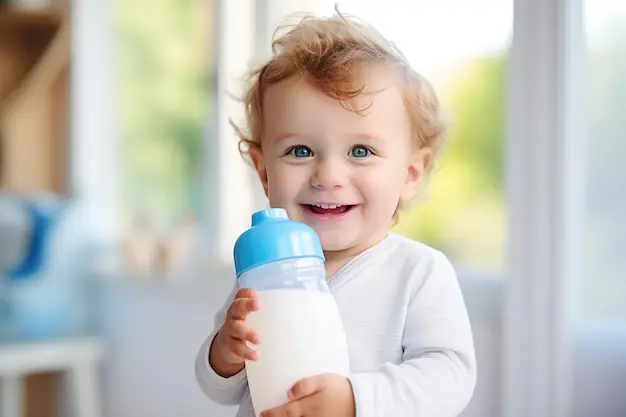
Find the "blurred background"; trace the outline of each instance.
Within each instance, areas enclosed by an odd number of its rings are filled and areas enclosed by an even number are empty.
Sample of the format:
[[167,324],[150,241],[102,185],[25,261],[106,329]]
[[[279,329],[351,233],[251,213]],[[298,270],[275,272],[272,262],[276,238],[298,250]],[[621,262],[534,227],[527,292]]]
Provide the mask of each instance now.
[[212,404],[196,386],[193,365],[198,347],[213,327],[213,317],[233,285],[231,247],[253,212],[266,204],[251,170],[241,159],[227,118],[241,119],[241,109],[229,96],[242,90],[238,83],[246,68],[269,57],[272,32],[288,13],[306,11],[330,15],[334,5],[373,24],[402,49],[412,64],[433,83],[455,122],[452,135],[419,202],[403,215],[394,230],[445,251],[456,265],[473,322],[480,374],[474,399],[463,416],[626,417],[626,251],[626,117],[626,0],[349,0],[221,0],[0,0],[0,415],[4,417],[95,416],[115,417],[234,416],[234,410]]

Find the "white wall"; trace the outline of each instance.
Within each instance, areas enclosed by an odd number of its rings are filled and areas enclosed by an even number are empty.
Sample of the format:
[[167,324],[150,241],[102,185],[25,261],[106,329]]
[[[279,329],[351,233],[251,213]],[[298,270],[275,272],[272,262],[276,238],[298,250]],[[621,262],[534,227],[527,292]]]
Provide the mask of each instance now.
[[103,333],[108,349],[108,354],[104,366],[104,415],[110,417],[230,417],[234,415],[234,410],[215,405],[207,399],[196,384],[194,370],[194,359],[200,344],[211,328],[213,315],[227,295],[230,289],[226,279],[215,279],[216,285],[212,288],[198,291],[194,288],[173,288],[168,283],[126,282],[107,282],[102,288],[101,312]]

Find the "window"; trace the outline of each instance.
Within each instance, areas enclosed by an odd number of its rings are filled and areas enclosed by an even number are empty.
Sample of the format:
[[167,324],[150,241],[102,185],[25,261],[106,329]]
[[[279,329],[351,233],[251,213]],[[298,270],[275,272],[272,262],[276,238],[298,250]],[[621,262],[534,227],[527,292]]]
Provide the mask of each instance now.
[[[124,231],[134,250],[127,261],[143,272],[153,268],[155,263],[170,262],[177,245],[184,245],[190,242],[175,242],[176,238],[188,239],[187,233],[198,227],[207,188],[204,174],[204,138],[215,131],[215,119],[213,115],[215,63],[214,40],[215,0],[170,1],[116,0],[113,6],[113,23],[115,60],[115,106],[119,137],[120,193],[121,212]],[[142,251],[145,259],[140,260]]]
[[189,213],[196,214],[200,211],[198,198],[203,188],[201,172],[202,158],[202,141],[206,128],[210,129],[211,81],[213,74],[213,56],[211,49],[213,34],[211,0],[178,2],[172,1],[156,2],[140,0],[136,1],[115,1],[114,13],[116,77],[117,115],[121,141],[121,152],[124,219],[131,223],[138,219],[149,219],[170,224]]

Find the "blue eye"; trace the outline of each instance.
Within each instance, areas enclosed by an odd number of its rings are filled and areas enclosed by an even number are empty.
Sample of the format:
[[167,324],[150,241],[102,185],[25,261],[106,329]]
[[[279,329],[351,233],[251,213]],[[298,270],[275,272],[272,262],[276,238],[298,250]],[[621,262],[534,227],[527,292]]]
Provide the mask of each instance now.
[[372,154],[371,150],[366,147],[361,145],[357,145],[351,149],[351,153],[352,157],[359,158],[364,158]]
[[288,153],[291,154],[297,158],[306,158],[312,156],[313,152],[310,148],[306,146],[299,145],[291,148]]

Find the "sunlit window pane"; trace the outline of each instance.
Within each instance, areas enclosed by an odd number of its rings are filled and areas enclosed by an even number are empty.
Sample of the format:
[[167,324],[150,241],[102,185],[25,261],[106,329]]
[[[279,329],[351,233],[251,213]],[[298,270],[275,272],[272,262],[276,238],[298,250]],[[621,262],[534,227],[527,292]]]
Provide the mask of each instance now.
[[114,18],[116,61],[116,106],[121,138],[123,205],[126,222],[140,218],[147,221],[169,224],[186,215],[198,212],[203,186],[201,179],[202,154],[202,139],[205,133],[211,102],[210,86],[213,69],[211,47],[213,43],[212,0],[164,1],[133,0],[127,1],[117,0],[114,4]]
[[202,203],[208,188],[202,174],[205,162],[203,158],[204,138],[213,130],[212,105],[213,101],[212,92],[214,69],[214,35],[215,0],[160,1],[138,0],[129,1],[117,0],[114,4],[115,58],[116,76],[116,114],[119,128],[120,146],[122,222],[124,227],[126,267],[138,274],[171,273],[176,264],[184,264],[201,218]]

